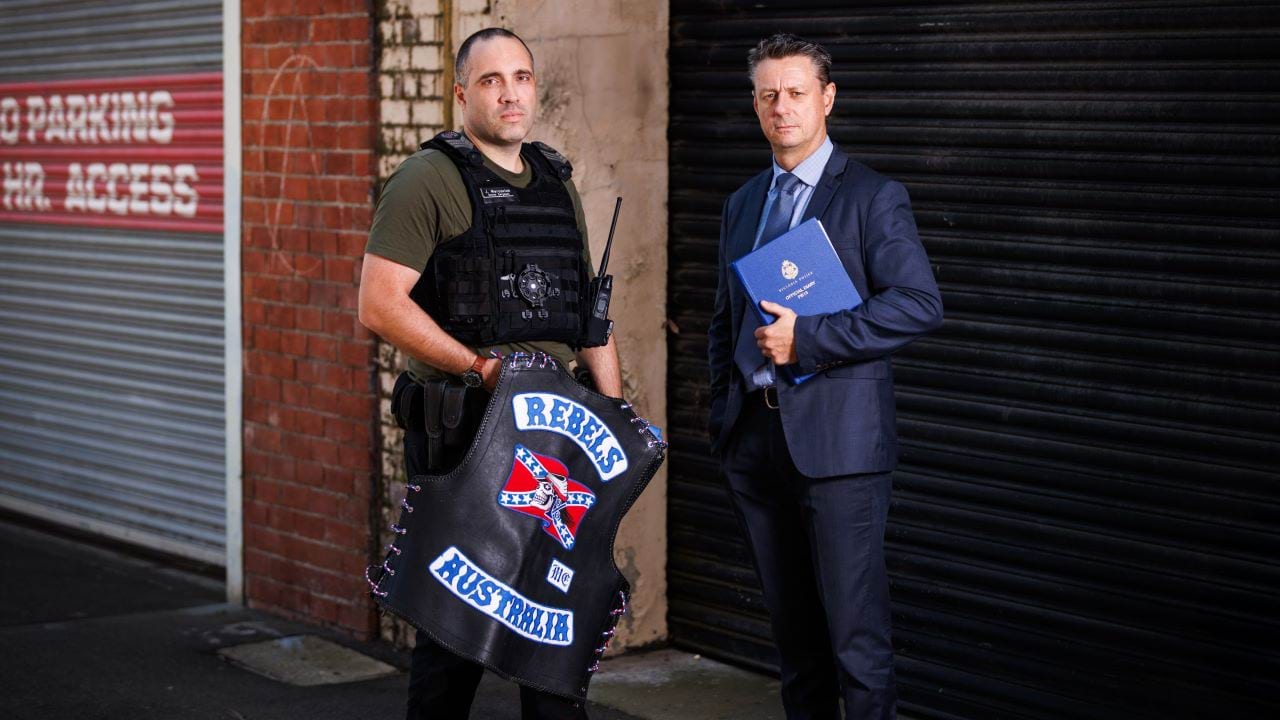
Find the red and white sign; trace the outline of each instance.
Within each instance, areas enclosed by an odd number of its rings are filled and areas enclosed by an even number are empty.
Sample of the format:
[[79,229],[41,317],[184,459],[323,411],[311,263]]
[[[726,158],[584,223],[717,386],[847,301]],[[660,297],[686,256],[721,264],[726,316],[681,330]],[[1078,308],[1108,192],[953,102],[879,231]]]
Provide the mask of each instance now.
[[0,84],[0,167],[3,173],[0,221],[189,232],[222,233],[223,183],[222,80],[220,72],[146,77]]

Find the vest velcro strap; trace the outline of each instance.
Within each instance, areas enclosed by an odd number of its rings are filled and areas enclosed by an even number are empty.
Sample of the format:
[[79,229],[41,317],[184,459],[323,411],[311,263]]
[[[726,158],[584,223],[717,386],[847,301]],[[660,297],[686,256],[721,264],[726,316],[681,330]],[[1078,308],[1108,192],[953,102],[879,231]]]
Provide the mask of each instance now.
[[460,297],[468,295],[486,295],[490,287],[490,283],[481,281],[456,280],[450,286],[450,295],[454,297]]
[[500,223],[494,227],[493,233],[494,239],[504,244],[514,244],[513,241],[518,241],[522,244],[533,245],[546,238],[561,239],[575,239],[580,236],[576,227],[540,224],[508,223]]
[[467,317],[469,316],[483,318],[487,316],[491,311],[491,306],[489,302],[468,303],[456,303],[451,305],[452,317]]
[[572,177],[573,167],[569,160],[555,149],[540,141],[534,141],[532,144],[547,160],[555,170],[562,181],[567,181]]

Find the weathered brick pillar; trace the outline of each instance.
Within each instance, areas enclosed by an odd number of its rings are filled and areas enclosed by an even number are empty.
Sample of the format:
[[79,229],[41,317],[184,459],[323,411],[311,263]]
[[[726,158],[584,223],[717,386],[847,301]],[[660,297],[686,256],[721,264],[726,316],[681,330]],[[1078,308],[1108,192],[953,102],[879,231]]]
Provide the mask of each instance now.
[[[386,180],[401,162],[418,150],[419,144],[449,126],[451,80],[447,66],[453,56],[443,50],[449,40],[449,25],[440,0],[381,0],[377,16],[380,45],[378,85],[380,138],[378,164],[381,182]],[[404,369],[405,358],[394,346],[382,341],[379,348],[379,374],[382,442],[381,465],[381,484],[376,495],[377,528],[383,545],[393,540],[389,527],[400,515],[399,502],[406,494],[402,446],[403,433],[396,425],[390,413],[390,396],[396,377]],[[392,614],[382,616],[381,636],[401,646],[409,646],[414,633],[413,628]]]
[[249,606],[338,627],[365,639],[373,633],[376,617],[361,575],[374,553],[371,523],[378,454],[375,340],[357,321],[358,277],[372,207],[377,137],[371,6],[365,2],[295,2],[291,0],[242,2],[243,124],[244,537],[245,595]]

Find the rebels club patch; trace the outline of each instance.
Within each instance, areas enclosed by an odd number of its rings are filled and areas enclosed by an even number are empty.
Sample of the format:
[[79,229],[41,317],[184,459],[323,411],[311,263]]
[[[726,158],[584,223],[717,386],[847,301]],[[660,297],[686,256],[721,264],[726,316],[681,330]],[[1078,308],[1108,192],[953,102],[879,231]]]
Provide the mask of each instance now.
[[517,429],[523,431],[547,431],[556,433],[571,439],[591,460],[602,481],[608,482],[628,469],[628,458],[620,443],[606,423],[587,407],[568,398],[551,393],[538,392],[516,394],[511,400]]
[[534,453],[521,444],[515,444],[512,470],[497,499],[499,506],[537,518],[541,521],[544,532],[554,538],[567,550],[572,549],[576,540],[576,534],[583,517],[596,500],[595,494],[585,486],[569,477],[567,467],[555,458]]

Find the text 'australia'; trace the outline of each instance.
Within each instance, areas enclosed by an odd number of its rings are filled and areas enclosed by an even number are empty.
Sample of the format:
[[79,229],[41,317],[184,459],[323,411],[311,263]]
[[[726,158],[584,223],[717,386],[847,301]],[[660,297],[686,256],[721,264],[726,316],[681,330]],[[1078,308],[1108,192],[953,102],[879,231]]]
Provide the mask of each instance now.
[[451,591],[474,609],[501,623],[522,636],[539,643],[568,647],[573,642],[573,613],[566,610],[540,605],[524,597],[505,584],[493,578],[454,547],[450,547],[434,560],[429,567],[431,574]]

